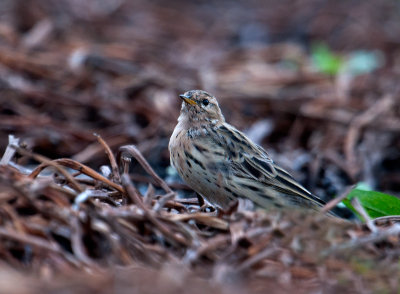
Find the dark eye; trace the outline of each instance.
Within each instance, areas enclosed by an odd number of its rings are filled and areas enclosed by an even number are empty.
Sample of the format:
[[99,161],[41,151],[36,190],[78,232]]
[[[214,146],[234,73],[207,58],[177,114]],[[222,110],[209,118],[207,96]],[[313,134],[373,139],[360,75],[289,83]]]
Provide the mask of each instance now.
[[202,102],[203,105],[206,106],[209,104],[209,100],[207,99],[203,99]]

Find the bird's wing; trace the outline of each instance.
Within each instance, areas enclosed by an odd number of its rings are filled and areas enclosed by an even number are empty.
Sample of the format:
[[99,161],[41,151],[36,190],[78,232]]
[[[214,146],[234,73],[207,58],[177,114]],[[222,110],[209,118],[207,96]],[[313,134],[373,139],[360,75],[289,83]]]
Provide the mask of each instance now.
[[308,200],[319,206],[326,204],[321,199],[311,193],[301,185],[286,171],[274,163],[263,148],[253,142],[242,133],[233,127],[227,124],[223,124],[218,129],[220,136],[216,139],[221,141],[226,154],[231,157],[230,159],[232,172],[237,177],[252,179],[263,184],[271,189],[286,195],[291,198],[292,202],[296,202],[300,203]]

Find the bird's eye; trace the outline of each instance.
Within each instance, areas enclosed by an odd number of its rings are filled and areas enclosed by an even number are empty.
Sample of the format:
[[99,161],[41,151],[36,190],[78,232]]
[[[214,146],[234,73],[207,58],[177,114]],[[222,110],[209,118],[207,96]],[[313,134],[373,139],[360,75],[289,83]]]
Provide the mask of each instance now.
[[209,104],[209,100],[207,99],[203,99],[202,102],[203,105],[206,106]]

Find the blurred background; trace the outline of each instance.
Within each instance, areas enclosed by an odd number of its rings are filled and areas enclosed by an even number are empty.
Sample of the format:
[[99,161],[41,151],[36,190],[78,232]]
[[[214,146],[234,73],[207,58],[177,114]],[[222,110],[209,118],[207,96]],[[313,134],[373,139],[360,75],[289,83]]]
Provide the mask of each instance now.
[[[203,89],[217,96],[227,120],[265,148],[277,162],[291,171],[298,180],[315,193],[326,199],[341,193],[349,185],[363,182],[374,189],[399,195],[400,189],[400,2],[387,0],[333,1],[317,0],[211,1],[44,0],[0,0],[0,152],[4,151],[10,134],[20,137],[29,149],[51,158],[69,157],[96,168],[108,161],[93,133],[99,133],[114,150],[125,144],[135,144],[162,178],[179,181],[169,170],[168,141],[179,115],[180,101],[177,95],[192,89]],[[140,179],[141,169],[132,171]]]

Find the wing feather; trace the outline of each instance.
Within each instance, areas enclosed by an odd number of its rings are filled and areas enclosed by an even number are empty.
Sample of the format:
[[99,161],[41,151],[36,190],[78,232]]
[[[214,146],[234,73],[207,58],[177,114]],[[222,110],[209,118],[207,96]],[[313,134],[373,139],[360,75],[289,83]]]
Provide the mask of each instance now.
[[230,141],[222,142],[223,149],[226,149],[225,154],[230,155],[234,154],[235,158],[230,158],[232,170],[233,174],[238,177],[251,179],[264,184],[267,192],[271,188],[290,197],[292,202],[302,203],[308,200],[317,205],[321,206],[325,204],[320,198],[312,194],[295,180],[289,173],[274,163],[263,148],[255,144],[242,133],[230,125],[224,124],[218,129],[221,133],[220,139],[226,140],[230,138]]

